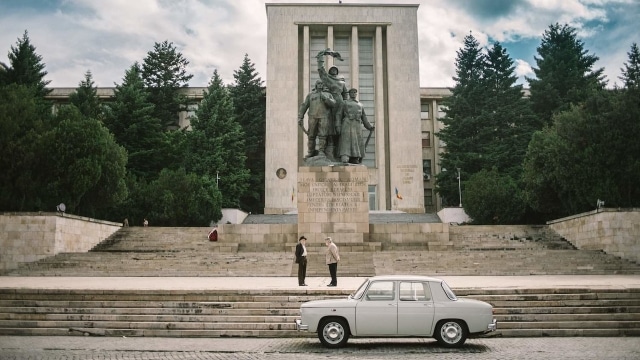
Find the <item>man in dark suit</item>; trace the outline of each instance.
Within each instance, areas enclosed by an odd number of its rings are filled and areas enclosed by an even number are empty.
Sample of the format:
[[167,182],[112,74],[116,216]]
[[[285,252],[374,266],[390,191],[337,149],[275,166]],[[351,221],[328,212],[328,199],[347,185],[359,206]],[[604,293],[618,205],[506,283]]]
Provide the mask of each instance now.
[[307,253],[305,244],[307,239],[303,236],[301,236],[297,245],[295,253],[296,258],[296,262],[298,265],[298,278],[299,286],[308,286],[305,282],[307,263]]

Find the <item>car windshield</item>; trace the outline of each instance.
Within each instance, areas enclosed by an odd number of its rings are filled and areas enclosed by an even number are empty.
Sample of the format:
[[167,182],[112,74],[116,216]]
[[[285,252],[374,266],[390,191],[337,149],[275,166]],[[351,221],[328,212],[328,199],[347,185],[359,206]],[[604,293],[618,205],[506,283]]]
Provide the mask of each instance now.
[[443,281],[442,280],[441,285],[444,291],[448,298],[454,301],[458,300],[455,294],[445,281]]
[[369,284],[369,279],[366,279],[360,286],[356,291],[349,295],[350,298],[355,299],[360,299],[362,296],[367,287],[368,282]]

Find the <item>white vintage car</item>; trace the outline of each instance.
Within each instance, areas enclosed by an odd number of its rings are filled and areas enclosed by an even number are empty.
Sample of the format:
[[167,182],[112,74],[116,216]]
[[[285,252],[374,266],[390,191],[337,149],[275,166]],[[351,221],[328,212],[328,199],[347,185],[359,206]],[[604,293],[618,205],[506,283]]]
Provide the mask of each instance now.
[[392,276],[376,276],[368,279],[353,293],[345,299],[319,300],[306,302],[301,305],[301,318],[295,320],[298,331],[317,332],[320,342],[327,347],[334,348],[344,346],[350,337],[434,337],[442,346],[449,347],[461,346],[467,338],[495,331],[498,323],[493,316],[493,307],[488,303],[472,299],[458,298],[444,280],[423,276],[409,276],[394,275]]

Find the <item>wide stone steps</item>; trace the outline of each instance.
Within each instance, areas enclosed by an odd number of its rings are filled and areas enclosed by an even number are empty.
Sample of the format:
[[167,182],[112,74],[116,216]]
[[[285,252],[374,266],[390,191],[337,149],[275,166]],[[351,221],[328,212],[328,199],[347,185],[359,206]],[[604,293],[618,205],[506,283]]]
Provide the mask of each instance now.
[[467,291],[467,296],[491,303],[494,307],[494,314],[499,323],[500,334],[513,337],[568,336],[640,336],[640,289],[609,290],[599,289],[529,289],[484,291],[475,289]]
[[561,274],[574,275],[638,274],[640,274],[640,265],[598,251],[574,250],[549,250],[545,249],[527,250],[521,250],[416,251],[409,252],[385,251],[378,253],[374,257],[376,271],[381,274],[388,273],[392,274],[401,273],[442,275],[557,275]]
[[[110,290],[112,291],[0,289],[0,335],[51,335],[148,336],[179,337],[309,337],[315,335],[296,331],[294,321],[299,314],[299,305],[310,300],[345,297],[349,291],[333,289],[291,290],[256,290],[259,294],[238,294],[233,291],[213,290],[193,292],[177,290],[169,292]],[[489,302],[494,306],[500,329],[495,336],[640,336],[640,289],[572,289],[453,289],[461,297],[468,297]]]
[[[555,235],[537,230],[529,236],[516,236],[512,234],[496,234],[460,233],[447,242],[411,239],[395,236],[381,242],[338,243],[341,259],[338,269],[338,276],[366,276],[386,274],[473,275],[581,275],[640,274],[640,265],[597,251],[575,250],[570,243]],[[4,275],[35,276],[279,276],[297,276],[297,266],[294,262],[295,243],[289,243],[286,237],[265,238],[264,243],[240,243],[210,242],[206,237],[211,228],[203,227],[170,228],[166,227],[130,227],[121,229],[87,253],[64,253],[21,266]],[[308,256],[307,277],[328,276],[328,269],[325,263],[326,246],[322,243],[307,244]]]
[[[572,250],[493,250],[489,251],[411,251],[341,252],[341,261],[338,268],[339,276],[367,276],[382,274],[481,275],[583,275],[640,274],[640,265],[598,251]],[[200,252],[161,253],[138,253],[134,252],[106,253],[99,252],[62,254],[22,266],[6,275],[39,276],[133,276],[295,276],[297,269],[292,252],[260,252],[210,253]],[[324,252],[309,251],[307,276],[328,276]]]

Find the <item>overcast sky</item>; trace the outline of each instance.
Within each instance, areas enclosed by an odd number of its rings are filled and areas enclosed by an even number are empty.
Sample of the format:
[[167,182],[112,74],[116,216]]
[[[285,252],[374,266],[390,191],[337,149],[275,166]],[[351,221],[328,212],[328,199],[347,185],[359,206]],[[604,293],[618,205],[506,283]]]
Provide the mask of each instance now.
[[[267,25],[265,3],[338,3],[338,0],[40,0],[0,0],[0,62],[8,64],[7,54],[26,30],[37,53],[43,57],[51,87],[76,87],[89,69],[97,87],[111,87],[121,83],[125,71],[136,61],[141,62],[156,42],[167,40],[173,43],[190,63],[187,70],[194,75],[189,86],[206,86],[216,68],[226,84],[233,83],[233,72],[241,66],[245,52],[249,56],[262,80],[266,81],[266,47]],[[483,46],[490,46],[493,41],[500,41],[516,64],[521,83],[527,86],[524,76],[533,77],[531,67],[536,67],[534,57],[544,31],[553,23],[569,24],[576,29],[588,52],[599,57],[596,68],[604,67],[610,87],[619,82],[620,69],[627,60],[632,43],[640,43],[640,0],[343,0],[343,3],[392,3],[419,4],[418,21],[420,59],[420,86],[425,87],[452,87],[456,53],[462,46],[463,39],[470,31]]]

